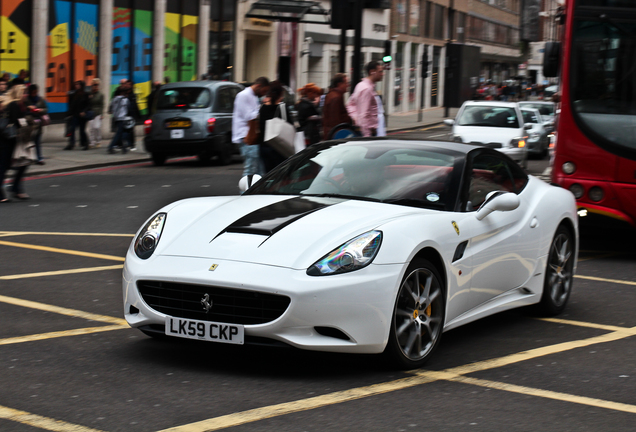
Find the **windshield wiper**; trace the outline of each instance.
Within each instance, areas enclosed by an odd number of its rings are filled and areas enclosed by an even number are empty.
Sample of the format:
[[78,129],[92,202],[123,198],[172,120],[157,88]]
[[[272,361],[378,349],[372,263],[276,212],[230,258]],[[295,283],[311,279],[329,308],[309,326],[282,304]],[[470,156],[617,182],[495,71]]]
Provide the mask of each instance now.
[[445,206],[440,203],[427,202],[420,199],[408,198],[396,198],[392,199],[388,199],[382,200],[383,203],[387,203],[392,204],[409,206],[423,208],[442,208]]
[[301,196],[323,197],[334,198],[339,198],[357,200],[367,201],[374,202],[383,202],[382,200],[375,198],[360,196],[349,195],[330,193],[323,193],[321,194],[301,194]]

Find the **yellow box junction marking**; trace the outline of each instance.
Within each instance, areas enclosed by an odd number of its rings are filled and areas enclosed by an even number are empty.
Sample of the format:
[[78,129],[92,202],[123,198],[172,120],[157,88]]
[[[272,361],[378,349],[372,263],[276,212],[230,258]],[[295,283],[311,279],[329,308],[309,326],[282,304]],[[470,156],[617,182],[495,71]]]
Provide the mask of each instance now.
[[0,418],[32,426],[38,428],[58,432],[101,432],[99,430],[65,422],[33,414],[27,412],[0,406]]
[[0,245],[16,247],[57,253],[81,256],[86,257],[103,259],[123,262],[125,258],[116,256],[86,252],[64,249],[55,248],[43,246],[33,245],[22,243],[9,242],[5,241],[0,241]]
[[0,302],[44,311],[51,312],[73,317],[81,318],[94,321],[103,322],[124,326],[128,326],[127,322],[123,319],[102,315],[66,308],[46,304],[37,302],[0,295]]
[[106,326],[85,328],[39,334],[25,336],[0,339],[0,345],[5,345],[51,339],[55,338],[90,334],[131,328],[127,325],[112,325],[110,326]]
[[87,236],[110,237],[134,237],[134,234],[102,233],[83,233],[61,232],[43,232],[21,231],[0,231],[0,237],[8,236],[31,235],[40,235],[63,236],[81,236],[85,237]]
[[12,280],[28,278],[63,275],[102,271],[109,270],[123,269],[123,264],[118,264],[118,265],[84,268],[64,270],[44,272],[12,275],[0,276],[0,280]]
[[[562,343],[513,354],[499,358],[491,359],[437,372],[422,370],[410,371],[416,376],[379,384],[337,392],[317,397],[264,407],[209,419],[194,423],[162,430],[158,432],[203,432],[213,431],[297,412],[310,410],[322,407],[400,390],[441,380],[459,382],[540,397],[632,413],[636,413],[636,406],[555,392],[472,378],[463,375],[504,366],[595,344],[609,342],[636,335],[636,327],[632,328],[617,327],[617,330],[607,334],[582,340]],[[559,321],[567,324],[566,320]]]

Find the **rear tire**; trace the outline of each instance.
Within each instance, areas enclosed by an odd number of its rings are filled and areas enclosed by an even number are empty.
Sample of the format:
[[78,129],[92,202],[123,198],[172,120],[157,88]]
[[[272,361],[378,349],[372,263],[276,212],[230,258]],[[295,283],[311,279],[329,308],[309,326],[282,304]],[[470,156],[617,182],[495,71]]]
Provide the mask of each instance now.
[[439,272],[427,259],[415,258],[408,267],[399,289],[396,300],[390,330],[389,339],[385,353],[395,365],[402,369],[414,369],[423,366],[430,357],[439,343],[442,334],[445,316],[446,301],[445,292]]
[[159,166],[163,166],[167,160],[167,156],[165,154],[153,152],[152,154],[151,152],[151,157],[154,164],[154,165]]
[[543,291],[540,303],[537,306],[539,313],[546,316],[552,316],[560,314],[565,308],[571,292],[573,280],[574,252],[574,240],[570,230],[561,224],[556,231],[550,246],[546,268]]

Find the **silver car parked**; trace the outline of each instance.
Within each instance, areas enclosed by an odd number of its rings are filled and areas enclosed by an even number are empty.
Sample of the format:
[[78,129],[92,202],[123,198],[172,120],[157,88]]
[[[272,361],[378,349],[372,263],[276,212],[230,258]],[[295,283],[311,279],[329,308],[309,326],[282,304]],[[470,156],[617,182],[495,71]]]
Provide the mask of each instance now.
[[145,148],[156,165],[162,165],[168,157],[197,155],[200,160],[207,161],[215,156],[221,165],[229,164],[238,149],[231,139],[232,129],[232,116],[235,96],[244,88],[240,84],[224,81],[192,81],[172,83],[161,87],[153,101],[152,117],[145,122]]

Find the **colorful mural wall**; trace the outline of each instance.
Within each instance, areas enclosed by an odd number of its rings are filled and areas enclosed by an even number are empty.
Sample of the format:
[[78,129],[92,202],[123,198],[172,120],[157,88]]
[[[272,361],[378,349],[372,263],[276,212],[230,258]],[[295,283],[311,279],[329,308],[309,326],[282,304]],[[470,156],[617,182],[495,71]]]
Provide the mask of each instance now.
[[31,31],[31,12],[32,8],[31,4],[31,0],[0,0],[0,75],[8,72],[11,78],[15,77],[21,69],[30,70],[29,62]]
[[152,37],[153,5],[151,0],[116,0],[113,15],[113,35],[112,64],[110,90],[112,95],[122,79],[131,79],[134,84],[134,90],[137,97],[138,105],[142,114],[147,113],[147,98],[151,91],[152,69]]
[[178,0],[168,0],[167,5],[167,11],[165,15],[165,40],[164,63],[164,76],[169,78],[171,82],[196,80],[197,76],[197,49],[198,19],[198,2],[181,2]]
[[98,58],[98,0],[67,1],[59,0],[49,0],[49,25],[47,41],[47,77],[45,93],[51,113],[65,113],[68,107],[67,103],[68,93],[72,88],[72,83],[81,80],[89,84],[91,80],[97,76]]

